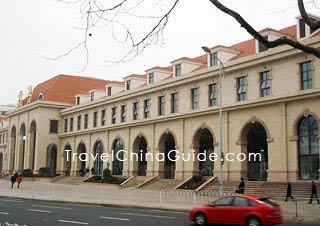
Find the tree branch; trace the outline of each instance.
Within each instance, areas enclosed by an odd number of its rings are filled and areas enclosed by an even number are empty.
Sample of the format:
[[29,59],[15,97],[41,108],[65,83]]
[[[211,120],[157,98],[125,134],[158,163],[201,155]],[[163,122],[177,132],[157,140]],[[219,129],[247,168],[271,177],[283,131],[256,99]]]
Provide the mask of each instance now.
[[256,39],[268,48],[273,48],[282,45],[288,45],[292,47],[314,55],[318,58],[320,58],[320,51],[316,48],[310,47],[292,39],[290,39],[284,36],[273,41],[269,41],[266,39],[258,32],[247,22],[243,18],[241,15],[234,11],[228,8],[222,4],[217,0],[209,0],[210,2],[223,12],[231,16],[250,34]]
[[307,25],[314,30],[316,30],[320,28],[320,20],[314,20],[310,19],[309,15],[308,14],[305,9],[303,0],[298,0],[298,7],[301,15]]

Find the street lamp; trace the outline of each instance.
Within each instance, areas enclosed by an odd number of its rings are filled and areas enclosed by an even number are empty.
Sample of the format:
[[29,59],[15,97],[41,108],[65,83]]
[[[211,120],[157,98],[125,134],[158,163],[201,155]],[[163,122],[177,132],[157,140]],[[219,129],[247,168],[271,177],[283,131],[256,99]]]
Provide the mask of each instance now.
[[[224,65],[223,64],[221,60],[216,56],[215,55],[215,59],[219,62],[219,69],[220,67],[219,74],[219,145],[220,165],[219,180],[220,188],[220,196],[224,195],[223,194],[223,170],[224,158],[224,154],[222,148],[222,81],[225,75]],[[204,51],[210,55],[211,54],[211,50],[208,47],[204,46],[202,48]]]

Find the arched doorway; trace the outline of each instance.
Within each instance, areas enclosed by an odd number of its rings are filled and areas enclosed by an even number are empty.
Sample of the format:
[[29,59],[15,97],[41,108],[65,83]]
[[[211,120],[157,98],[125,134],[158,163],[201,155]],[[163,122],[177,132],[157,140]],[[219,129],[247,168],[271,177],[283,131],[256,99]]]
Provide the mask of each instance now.
[[267,180],[268,174],[267,175],[268,165],[268,153],[267,134],[265,128],[258,122],[248,124],[244,132],[247,132],[247,160],[248,180],[260,180],[264,181]]
[[33,120],[30,126],[29,146],[28,164],[27,168],[33,169],[34,170],[35,157],[36,141],[36,122],[34,121]]
[[144,136],[140,136],[136,138],[133,145],[133,151],[138,154],[138,161],[136,161],[132,164],[134,164],[134,172],[138,171],[138,176],[146,176],[147,164],[146,156],[147,150],[147,142]]
[[3,153],[0,153],[0,174],[2,174],[3,170]]
[[101,141],[97,141],[94,146],[94,155],[95,159],[94,164],[94,171],[95,175],[102,175],[103,169],[103,162],[101,158],[101,156],[103,152],[103,145]]
[[318,126],[317,122],[313,116],[309,115],[309,116],[302,118],[298,126],[298,138],[299,136],[298,145],[299,171],[299,175],[300,179],[307,180],[319,180],[319,147]]
[[51,178],[56,176],[57,162],[57,145],[55,144],[49,144],[47,148],[47,166],[49,169],[49,177],[51,177]]
[[[72,150],[70,145],[68,143],[64,148],[63,153],[64,163],[63,167],[64,166],[63,170],[65,170],[68,177],[69,175],[70,177],[71,172],[72,162]],[[71,151],[66,151],[64,150],[69,150]]]
[[164,178],[167,179],[174,179],[175,175],[175,172],[176,162],[174,161],[176,156],[175,145],[175,140],[172,134],[170,133],[166,133],[161,136],[159,144],[160,148],[160,151],[164,153],[165,154],[164,169]]
[[77,151],[78,156],[77,161],[77,169],[79,169],[79,176],[80,176],[84,177],[86,173],[86,161],[82,161],[79,159],[86,160],[83,156],[81,159],[81,154],[84,153],[86,153],[86,148],[84,143],[80,143],[78,146]]
[[117,138],[114,142],[113,147],[113,159],[112,174],[115,175],[122,175],[123,167],[123,154],[124,144],[122,139],[121,138]]
[[20,137],[19,144],[18,161],[18,170],[22,170],[24,169],[25,153],[26,136],[26,128],[25,124],[22,124],[20,128]]
[[11,130],[10,139],[10,155],[9,170],[13,170],[15,169],[15,165],[16,149],[16,128],[14,125]]
[[200,154],[199,156],[201,161],[198,162],[197,167],[199,171],[199,174],[203,176],[213,176],[214,165],[214,161],[210,161],[209,155],[213,153],[214,153],[214,148],[213,144],[214,142],[212,133],[206,128],[202,128],[197,131],[195,135],[193,145],[194,143],[194,149]]

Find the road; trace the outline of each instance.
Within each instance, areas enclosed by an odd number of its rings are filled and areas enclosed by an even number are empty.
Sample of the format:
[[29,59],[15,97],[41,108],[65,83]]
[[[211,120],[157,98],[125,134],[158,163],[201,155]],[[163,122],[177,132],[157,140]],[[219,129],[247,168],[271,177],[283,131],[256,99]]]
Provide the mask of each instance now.
[[[148,226],[152,225],[161,226],[189,226],[194,225],[188,221],[188,213],[184,212],[166,211],[132,208],[126,208],[106,207],[94,205],[87,205],[51,202],[28,200],[11,199],[1,198],[0,201],[0,225],[4,225],[4,222],[17,223],[20,225],[35,226],[51,225],[66,226],[86,225],[103,226]],[[286,226],[315,226],[320,224],[289,223],[285,223]]]

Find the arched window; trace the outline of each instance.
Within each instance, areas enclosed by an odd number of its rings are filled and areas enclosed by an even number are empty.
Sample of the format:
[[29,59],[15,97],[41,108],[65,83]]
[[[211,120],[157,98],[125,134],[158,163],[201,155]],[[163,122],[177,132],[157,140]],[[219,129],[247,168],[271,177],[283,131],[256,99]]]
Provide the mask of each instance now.
[[299,165],[300,179],[311,180],[317,180],[319,177],[319,171],[318,173],[319,165],[319,148],[318,127],[317,122],[314,117],[310,115],[303,118],[300,122],[298,127],[299,145],[298,143],[299,151]]

